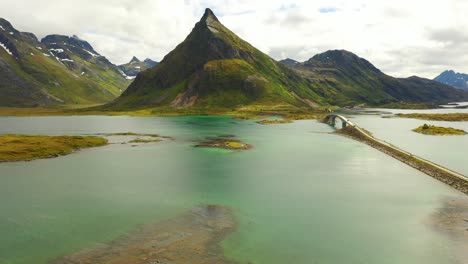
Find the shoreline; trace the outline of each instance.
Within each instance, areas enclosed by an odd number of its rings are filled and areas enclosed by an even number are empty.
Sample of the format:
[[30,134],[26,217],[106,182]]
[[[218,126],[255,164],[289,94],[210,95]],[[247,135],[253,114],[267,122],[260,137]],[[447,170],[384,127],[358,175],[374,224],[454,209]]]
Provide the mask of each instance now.
[[385,145],[382,141],[375,138],[361,129],[353,126],[348,126],[335,132],[335,133],[355,140],[370,146],[422,172],[460,191],[466,195],[468,195],[468,178],[458,173],[426,160],[400,149],[387,143]]

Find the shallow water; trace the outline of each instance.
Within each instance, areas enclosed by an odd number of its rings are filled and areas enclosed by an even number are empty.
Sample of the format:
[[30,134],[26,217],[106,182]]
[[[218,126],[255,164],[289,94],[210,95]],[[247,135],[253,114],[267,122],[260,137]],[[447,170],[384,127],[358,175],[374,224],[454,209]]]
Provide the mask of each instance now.
[[[136,147],[125,145],[114,145],[81,151],[71,155],[54,159],[0,164],[0,264],[46,263],[51,259],[109,241],[143,224],[169,218],[199,204],[218,204],[232,208],[239,226],[223,243],[224,251],[229,258],[245,263],[368,263],[456,263],[456,251],[453,240],[426,224],[431,215],[438,211],[446,197],[463,197],[461,193],[367,146],[343,137],[329,134],[332,128],[314,121],[300,121],[290,124],[261,126],[252,121],[244,121],[223,117],[188,117],[154,118],[88,116],[84,117],[0,117],[0,133],[51,134],[87,134],[125,132],[152,133],[175,137],[175,141],[170,141]],[[193,148],[196,142],[207,137],[232,134],[255,147],[243,152]]]

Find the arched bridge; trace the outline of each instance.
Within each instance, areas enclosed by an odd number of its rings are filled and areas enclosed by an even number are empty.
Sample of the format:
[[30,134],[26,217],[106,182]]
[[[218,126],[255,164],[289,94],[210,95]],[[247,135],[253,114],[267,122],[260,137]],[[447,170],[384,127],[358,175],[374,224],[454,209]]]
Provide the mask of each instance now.
[[330,114],[325,117],[324,122],[334,126],[336,125],[336,119],[340,119],[340,120],[342,124],[342,128],[344,128],[348,126],[355,126],[354,123],[344,116],[336,114]]

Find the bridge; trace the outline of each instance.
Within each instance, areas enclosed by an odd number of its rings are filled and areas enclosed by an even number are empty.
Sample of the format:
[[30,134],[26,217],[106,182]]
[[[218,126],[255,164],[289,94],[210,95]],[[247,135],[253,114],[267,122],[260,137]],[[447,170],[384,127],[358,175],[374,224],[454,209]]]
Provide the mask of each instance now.
[[340,119],[342,124],[342,128],[344,128],[348,126],[355,126],[354,123],[344,116],[337,114],[330,114],[325,117],[324,122],[330,125],[335,126],[336,124],[336,119]]

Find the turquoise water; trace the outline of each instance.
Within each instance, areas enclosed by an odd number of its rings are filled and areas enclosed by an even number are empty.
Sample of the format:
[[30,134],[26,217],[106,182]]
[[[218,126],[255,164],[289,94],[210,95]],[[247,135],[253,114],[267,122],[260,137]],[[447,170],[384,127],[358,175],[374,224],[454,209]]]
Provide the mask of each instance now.
[[[312,121],[300,121],[290,124],[262,126],[252,121],[244,121],[223,117],[188,117],[154,118],[88,116],[84,117],[62,117],[0,118],[0,133],[49,134],[84,134],[126,132],[153,133],[175,137],[176,140],[137,147],[126,145],[113,145],[81,151],[68,156],[45,160],[0,164],[0,264],[41,264],[59,256],[98,245],[131,231],[136,226],[173,216],[196,205],[205,204],[219,204],[233,208],[239,228],[222,243],[226,256],[243,263],[319,263],[323,264],[354,263],[427,263],[457,263],[452,240],[427,225],[428,218],[442,206],[442,200],[447,197],[462,197],[460,193],[421,173],[363,144],[328,133],[334,131],[328,126]],[[206,137],[233,134],[245,142],[254,145],[253,150],[238,152],[192,148],[196,142]]]

